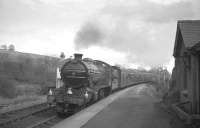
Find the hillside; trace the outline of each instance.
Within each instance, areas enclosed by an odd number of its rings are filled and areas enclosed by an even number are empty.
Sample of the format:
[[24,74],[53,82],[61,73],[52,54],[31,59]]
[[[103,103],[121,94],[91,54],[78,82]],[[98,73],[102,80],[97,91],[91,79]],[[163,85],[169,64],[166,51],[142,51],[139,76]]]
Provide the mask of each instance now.
[[[30,93],[43,93],[45,89],[46,90],[48,86],[55,86],[56,70],[56,66],[59,59],[55,57],[46,56],[34,54],[17,52],[15,51],[0,50],[0,89],[1,87],[0,95],[6,97],[11,97],[24,94],[25,92]],[[7,95],[5,91],[9,91]]]

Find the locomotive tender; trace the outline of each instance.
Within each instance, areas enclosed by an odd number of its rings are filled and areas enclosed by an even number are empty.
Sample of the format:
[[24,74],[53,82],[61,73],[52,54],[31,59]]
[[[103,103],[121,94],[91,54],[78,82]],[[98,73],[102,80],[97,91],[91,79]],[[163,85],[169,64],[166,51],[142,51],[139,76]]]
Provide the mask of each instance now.
[[56,104],[56,110],[58,114],[71,113],[75,112],[89,104],[93,102],[103,98],[107,96],[113,91],[117,89],[123,88],[130,85],[131,84],[135,83],[140,82],[139,78],[137,81],[130,78],[129,75],[126,70],[123,70],[118,67],[114,66],[112,66],[102,61],[96,60],[94,60],[87,58],[82,59],[82,54],[74,54],[74,59],[69,59],[66,61],[64,63],[57,72],[57,83],[56,88],[53,92],[54,101]]

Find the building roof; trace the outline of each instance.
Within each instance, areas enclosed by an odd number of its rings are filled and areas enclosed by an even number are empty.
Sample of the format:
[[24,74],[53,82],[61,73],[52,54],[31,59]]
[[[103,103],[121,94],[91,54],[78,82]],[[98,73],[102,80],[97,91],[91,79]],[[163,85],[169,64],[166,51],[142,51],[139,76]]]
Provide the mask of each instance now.
[[178,36],[182,36],[183,41],[185,48],[189,49],[198,44],[200,40],[200,20],[180,20],[182,21],[178,21],[177,25],[177,29],[175,43],[174,51],[174,55],[177,54],[178,43],[181,43],[179,42],[178,42],[178,38],[181,38]]
[[185,46],[186,48],[191,47],[192,47],[197,44],[200,40],[200,20],[193,20],[189,21],[179,21],[178,23],[180,27],[181,32]]

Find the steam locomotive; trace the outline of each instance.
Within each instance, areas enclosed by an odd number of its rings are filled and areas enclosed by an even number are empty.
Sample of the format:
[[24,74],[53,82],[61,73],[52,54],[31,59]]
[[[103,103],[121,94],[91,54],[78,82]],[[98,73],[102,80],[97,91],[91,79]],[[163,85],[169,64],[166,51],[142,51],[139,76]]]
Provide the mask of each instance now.
[[49,99],[50,100],[56,104],[56,110],[58,115],[62,115],[65,113],[73,113],[77,111],[91,103],[101,99],[109,95],[112,91],[126,87],[134,83],[137,83],[143,81],[143,79],[134,77],[132,77],[131,73],[124,69],[120,69],[120,68],[116,66],[112,66],[102,61],[96,60],[94,60],[87,58],[82,59],[82,54],[74,54],[74,59],[68,59],[61,63],[63,63],[57,71],[57,80],[56,89],[52,90],[50,90]]

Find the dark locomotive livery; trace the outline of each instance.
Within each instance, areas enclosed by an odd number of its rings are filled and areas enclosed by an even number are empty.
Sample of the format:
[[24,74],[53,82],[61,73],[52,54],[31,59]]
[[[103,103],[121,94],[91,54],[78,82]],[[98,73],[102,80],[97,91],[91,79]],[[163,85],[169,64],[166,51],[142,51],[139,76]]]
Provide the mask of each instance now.
[[48,98],[53,102],[56,104],[56,110],[58,114],[68,113],[72,113],[75,112],[80,109],[93,102],[103,98],[107,96],[113,91],[117,89],[123,88],[130,85],[131,84],[136,83],[142,81],[139,79],[135,80],[131,79],[130,74],[125,70],[120,69],[119,67],[113,66],[110,65],[104,62],[98,60],[94,60],[87,58],[82,59],[82,54],[75,54],[73,59],[71,59],[65,60],[64,64],[62,64],[58,70],[57,77],[57,86],[55,90],[50,92],[51,93]]

